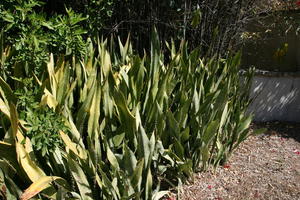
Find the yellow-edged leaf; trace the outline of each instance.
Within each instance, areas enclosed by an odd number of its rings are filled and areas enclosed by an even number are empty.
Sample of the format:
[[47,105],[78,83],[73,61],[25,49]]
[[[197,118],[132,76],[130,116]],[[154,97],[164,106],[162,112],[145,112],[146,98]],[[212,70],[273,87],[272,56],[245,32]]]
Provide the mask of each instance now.
[[50,82],[51,89],[53,97],[54,96],[56,96],[57,85],[57,81],[55,75],[54,65],[54,61],[53,54],[51,53],[49,62],[48,62],[47,66]]
[[51,186],[51,182],[56,180],[58,179],[65,180],[59,177],[53,176],[44,176],[38,179],[38,180],[34,182],[26,189],[22,195],[21,194],[20,200],[28,200],[35,196],[35,195],[39,193],[43,190]]
[[12,132],[11,131],[12,135],[12,138],[15,138],[17,134],[18,130],[18,122],[19,124],[17,112],[15,105],[10,103],[9,108],[10,106],[10,113],[11,119],[10,117]]
[[58,103],[55,98],[49,91],[45,89],[44,93],[45,91],[45,93],[42,97],[41,99],[41,103],[39,104],[43,105],[47,105],[51,108],[54,108],[55,109],[58,104]]
[[[31,159],[30,154],[30,153],[32,150],[31,144],[29,138],[26,138],[25,143],[25,148],[23,144],[20,143],[23,141],[18,139],[16,143],[16,149],[18,161],[29,178],[32,182],[34,182],[38,180],[42,177],[46,175],[45,174],[42,169],[38,167],[36,163]],[[17,137],[19,136],[20,139],[23,137],[19,131],[17,133]]]
[[71,141],[71,140],[68,135],[61,131],[60,130],[60,134],[62,139],[66,145],[67,149],[71,150],[72,152],[80,158],[82,159],[86,159],[87,158],[87,154],[86,153],[80,146],[81,145],[78,145]]
[[78,187],[78,189],[83,200],[92,200],[92,192],[90,184],[88,181],[87,177],[82,168],[83,167],[79,165],[77,161],[73,160],[68,154],[68,165],[71,171],[73,177]]
[[8,107],[2,99],[0,97],[0,111],[4,113],[9,119],[10,117],[10,112]]
[[108,146],[107,147],[107,157],[112,166],[116,169],[119,169],[119,164],[117,160],[117,159],[114,154]]
[[109,72],[111,69],[111,59],[109,54],[108,51],[104,51],[104,56],[102,58],[102,67],[105,78],[106,77],[108,76]]

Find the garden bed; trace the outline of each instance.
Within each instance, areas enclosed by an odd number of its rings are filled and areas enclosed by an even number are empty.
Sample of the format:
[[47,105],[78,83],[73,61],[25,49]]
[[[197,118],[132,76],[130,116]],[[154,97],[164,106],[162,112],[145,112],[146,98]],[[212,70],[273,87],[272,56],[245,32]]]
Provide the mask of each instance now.
[[218,200],[251,199],[279,199],[294,200],[299,199],[300,195],[300,136],[299,132],[300,128],[300,124],[290,123],[269,123],[257,124],[253,127],[265,127],[269,130],[263,135],[251,137],[239,147],[230,160],[225,166],[219,168],[214,172],[210,171],[203,173],[195,174],[192,180],[181,188],[180,199],[189,200],[199,200],[214,199]]

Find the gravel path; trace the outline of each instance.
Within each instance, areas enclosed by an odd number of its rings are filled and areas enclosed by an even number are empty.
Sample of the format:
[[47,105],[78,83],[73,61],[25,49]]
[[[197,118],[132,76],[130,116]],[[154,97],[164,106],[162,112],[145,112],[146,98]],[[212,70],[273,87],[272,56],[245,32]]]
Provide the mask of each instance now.
[[241,145],[233,155],[227,164],[219,168],[214,172],[210,171],[197,174],[186,184],[180,190],[179,199],[188,200],[250,200],[255,199],[276,200],[300,200],[300,124],[282,123],[274,123],[256,124],[253,128],[261,127],[265,127],[269,129],[265,134],[251,137]]

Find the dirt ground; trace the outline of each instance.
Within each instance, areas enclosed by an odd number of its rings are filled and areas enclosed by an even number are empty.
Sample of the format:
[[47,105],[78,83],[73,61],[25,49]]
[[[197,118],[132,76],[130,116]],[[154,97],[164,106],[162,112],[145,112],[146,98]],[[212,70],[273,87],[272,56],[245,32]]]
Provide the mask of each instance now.
[[251,137],[240,146],[233,155],[227,164],[218,168],[214,173],[213,171],[196,174],[189,182],[179,189],[181,191],[178,195],[178,199],[189,200],[249,200],[255,199],[272,200],[300,200],[300,124],[272,122],[274,123],[254,124],[253,128],[264,127],[268,129],[265,134]]

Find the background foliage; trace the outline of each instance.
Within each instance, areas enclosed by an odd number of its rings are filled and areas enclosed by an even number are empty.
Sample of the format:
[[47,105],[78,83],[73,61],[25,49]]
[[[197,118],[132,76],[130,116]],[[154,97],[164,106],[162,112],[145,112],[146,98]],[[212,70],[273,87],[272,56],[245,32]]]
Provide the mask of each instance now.
[[[238,39],[248,18],[253,15],[253,9],[255,0],[244,0],[232,1],[219,0],[215,1],[197,0],[187,0],[183,1],[173,0],[167,0],[162,2],[149,0],[138,1],[132,0],[125,1],[119,0],[84,0],[74,1],[70,0],[58,1],[39,1],[35,0],[17,1],[11,1],[5,0],[2,7],[6,16],[10,15],[10,20],[6,17],[1,17],[2,22],[7,26],[11,26],[14,20],[15,27],[10,31],[20,36],[26,34],[26,27],[35,33],[38,41],[48,42],[44,38],[44,33],[50,30],[41,31],[46,28],[57,31],[51,34],[54,39],[50,46],[63,46],[64,50],[69,43],[72,43],[72,36],[61,34],[71,34],[67,29],[66,25],[69,26],[67,19],[55,21],[57,23],[49,23],[52,18],[57,19],[56,15],[66,15],[79,23],[82,19],[80,15],[86,18],[85,22],[80,24],[87,31],[85,36],[93,37],[99,35],[103,35],[107,38],[113,34],[121,37],[122,41],[126,40],[128,33],[131,33],[132,42],[135,49],[142,53],[144,49],[150,49],[150,33],[153,27],[157,27],[158,32],[162,41],[173,39],[178,46],[182,39],[190,41],[190,47],[193,48],[200,46],[202,51],[201,55],[212,55],[218,53],[226,53],[229,48],[233,50],[240,39]],[[21,20],[12,18],[14,11],[25,17]],[[78,15],[70,16],[70,12],[64,8],[72,8]],[[56,40],[61,36],[67,36],[65,40]],[[76,32],[82,35],[84,31],[71,31]],[[76,44],[78,39],[75,37],[73,43]],[[76,48],[69,44],[71,49]],[[20,10],[15,8],[19,6]],[[28,32],[26,38],[30,35]]]

